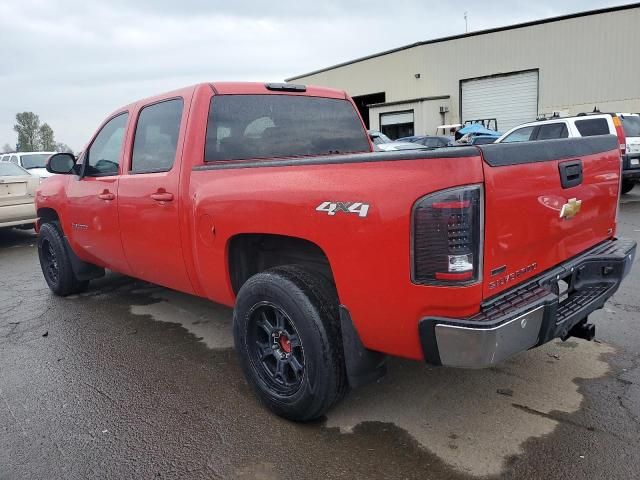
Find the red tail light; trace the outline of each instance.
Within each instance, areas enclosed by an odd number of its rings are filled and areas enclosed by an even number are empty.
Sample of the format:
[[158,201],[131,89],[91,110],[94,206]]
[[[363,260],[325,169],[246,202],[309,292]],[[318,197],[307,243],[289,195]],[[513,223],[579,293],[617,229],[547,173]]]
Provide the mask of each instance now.
[[626,137],[624,129],[620,118],[616,115],[617,116],[613,116],[613,122],[616,130],[616,134],[618,138],[620,146],[620,152],[623,156],[626,152]]
[[480,279],[483,209],[482,186],[467,186],[442,191],[423,197],[414,205],[412,219],[412,281],[421,284],[464,284],[476,282]]

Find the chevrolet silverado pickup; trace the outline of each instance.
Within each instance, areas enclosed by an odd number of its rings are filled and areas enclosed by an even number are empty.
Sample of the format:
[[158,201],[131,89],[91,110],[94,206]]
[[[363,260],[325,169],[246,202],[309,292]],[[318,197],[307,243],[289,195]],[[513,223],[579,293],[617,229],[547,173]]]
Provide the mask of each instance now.
[[206,83],[142,100],[114,111],[99,128],[78,159],[62,152],[48,159],[47,169],[58,174],[44,181],[37,192],[38,252],[45,280],[55,294],[63,296],[81,291],[107,269],[234,307],[233,326],[235,344],[246,379],[267,408],[284,417],[302,422],[321,416],[350,389],[379,378],[385,371],[385,356],[393,355],[451,367],[485,368],[556,338],[593,338],[594,328],[586,319],[614,293],[630,269],[635,253],[635,242],[615,237],[621,174],[620,150],[616,136],[606,136],[451,148],[428,151],[375,152],[352,100],[342,91],[292,84]]

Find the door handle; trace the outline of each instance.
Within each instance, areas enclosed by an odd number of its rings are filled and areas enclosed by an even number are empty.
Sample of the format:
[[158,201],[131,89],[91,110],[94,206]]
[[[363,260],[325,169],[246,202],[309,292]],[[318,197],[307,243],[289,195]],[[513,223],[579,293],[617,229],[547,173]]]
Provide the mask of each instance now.
[[153,200],[160,202],[168,202],[173,200],[173,194],[168,192],[157,192],[150,195]]
[[105,201],[114,200],[116,195],[106,190],[104,192],[98,195],[98,198]]

